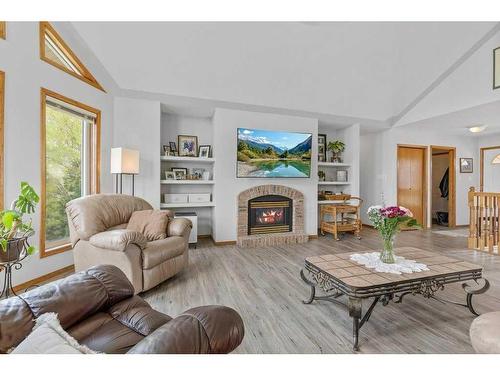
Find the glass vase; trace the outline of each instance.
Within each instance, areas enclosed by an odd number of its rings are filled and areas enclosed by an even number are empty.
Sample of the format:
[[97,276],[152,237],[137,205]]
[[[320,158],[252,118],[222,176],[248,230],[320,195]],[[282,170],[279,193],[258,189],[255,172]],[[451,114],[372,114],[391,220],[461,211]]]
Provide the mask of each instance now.
[[395,258],[393,249],[394,241],[394,237],[390,236],[392,237],[383,240],[383,249],[380,254],[380,260],[385,263],[391,264],[395,263]]

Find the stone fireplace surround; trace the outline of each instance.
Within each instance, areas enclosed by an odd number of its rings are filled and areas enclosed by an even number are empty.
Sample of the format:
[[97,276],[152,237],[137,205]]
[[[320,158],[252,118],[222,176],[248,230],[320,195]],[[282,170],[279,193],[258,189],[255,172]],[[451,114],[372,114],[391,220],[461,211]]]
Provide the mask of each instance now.
[[[241,247],[271,246],[275,245],[304,243],[308,241],[308,237],[305,233],[304,228],[304,196],[300,191],[286,186],[269,184],[257,186],[243,191],[238,195],[238,212],[237,235],[237,245]],[[253,235],[248,235],[248,200],[266,195],[280,195],[289,198],[293,200],[292,227],[292,231],[285,233],[276,233]]]

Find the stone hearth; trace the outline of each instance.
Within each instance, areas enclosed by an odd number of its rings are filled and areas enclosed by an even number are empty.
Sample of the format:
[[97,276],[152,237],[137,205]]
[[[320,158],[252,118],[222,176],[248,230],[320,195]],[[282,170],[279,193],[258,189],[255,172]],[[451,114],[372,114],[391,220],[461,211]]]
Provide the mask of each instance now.
[[[245,190],[238,195],[238,225],[237,242],[238,246],[243,247],[269,246],[285,244],[291,244],[304,243],[308,241],[308,237],[305,233],[304,228],[304,196],[300,191],[286,186],[278,185],[261,185]],[[292,224],[292,231],[285,233],[272,233],[266,234],[248,235],[248,222],[249,218],[248,207],[248,200],[267,195],[278,195],[292,199],[293,203]]]

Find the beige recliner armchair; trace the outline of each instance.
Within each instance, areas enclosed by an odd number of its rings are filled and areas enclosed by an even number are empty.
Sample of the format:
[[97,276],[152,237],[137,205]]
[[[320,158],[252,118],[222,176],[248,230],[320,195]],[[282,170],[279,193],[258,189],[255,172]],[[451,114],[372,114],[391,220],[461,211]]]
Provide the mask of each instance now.
[[123,271],[134,287],[136,293],[150,289],[178,273],[188,265],[188,239],[192,225],[189,220],[182,218],[174,218],[170,211],[166,238],[148,242],[145,236],[141,233],[126,229],[133,212],[152,209],[151,205],[143,199],[127,195],[97,194],[76,199],[69,202],[66,206],[71,242],[73,246],[75,269],[78,272],[96,265],[110,264],[118,267]]

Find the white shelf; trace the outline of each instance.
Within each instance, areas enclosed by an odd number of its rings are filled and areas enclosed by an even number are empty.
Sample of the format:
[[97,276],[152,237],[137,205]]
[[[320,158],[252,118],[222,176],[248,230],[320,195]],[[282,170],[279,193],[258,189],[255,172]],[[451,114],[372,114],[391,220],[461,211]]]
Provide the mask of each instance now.
[[169,156],[160,156],[161,161],[180,162],[201,163],[213,163],[215,162],[215,158],[210,158],[190,157]]
[[186,208],[205,207],[213,207],[215,206],[215,202],[204,202],[202,203],[162,203],[160,204],[160,208]]
[[345,185],[350,185],[350,182],[346,182],[332,181],[318,181],[318,185],[336,185],[340,186]]
[[342,200],[338,199],[340,200],[322,200],[318,201],[319,206],[320,205],[327,204],[332,204],[340,202],[344,202],[346,200]]
[[350,167],[350,164],[346,163],[328,162],[318,162],[318,166],[321,167]]
[[161,180],[160,183],[166,185],[211,185],[215,184],[215,180]]

